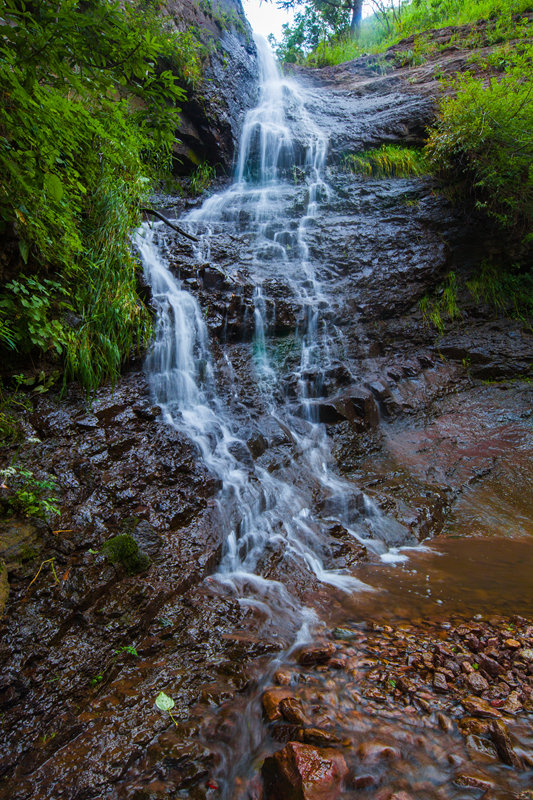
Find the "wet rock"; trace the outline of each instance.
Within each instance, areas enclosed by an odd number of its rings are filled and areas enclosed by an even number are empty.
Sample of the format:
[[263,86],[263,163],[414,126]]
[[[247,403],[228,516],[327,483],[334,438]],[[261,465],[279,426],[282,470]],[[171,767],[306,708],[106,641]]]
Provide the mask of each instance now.
[[496,759],[498,755],[496,748],[488,739],[485,739],[474,734],[469,734],[466,738],[466,746],[471,751],[471,755],[476,754],[492,759]]
[[384,759],[397,759],[401,756],[399,749],[393,746],[379,742],[363,742],[359,747],[357,752],[360,758],[363,763],[376,763]]
[[281,686],[287,686],[291,683],[292,677],[292,672],[289,670],[278,670],[274,675],[274,681]]
[[469,674],[466,680],[469,689],[476,695],[480,695],[489,689],[489,685],[487,681],[483,676],[478,673],[474,671]]
[[332,733],[318,728],[309,727],[302,730],[302,740],[307,744],[315,745],[319,747],[329,747],[337,745],[341,743],[341,741],[339,737]]
[[440,672],[436,672],[433,679],[433,687],[436,691],[441,693],[445,693],[449,691],[449,687],[446,678],[444,674]]
[[271,689],[264,693],[262,700],[263,707],[265,714],[269,721],[274,721],[282,719],[283,715],[280,709],[280,704],[283,699],[289,698],[293,698],[293,694],[290,690],[284,689]]
[[519,641],[515,639],[511,638],[509,638],[504,641],[504,645],[506,648],[514,651],[520,649],[521,645]]
[[299,725],[305,722],[305,715],[302,707],[300,701],[293,697],[285,697],[279,703],[279,710],[285,719],[290,723],[295,725]]
[[501,707],[502,711],[511,714],[515,714],[523,709],[523,705],[520,699],[519,693],[516,691],[512,691],[509,695],[505,702]]
[[363,790],[377,785],[378,781],[377,777],[373,775],[364,775],[357,775],[350,781],[350,785],[355,789]]
[[268,442],[266,438],[260,432],[256,432],[249,437],[246,442],[249,449],[254,459],[259,458],[268,448]]
[[437,714],[437,720],[440,728],[444,731],[449,732],[453,730],[453,723],[451,719],[447,716],[441,713]]
[[345,418],[358,429],[364,430],[375,427],[379,421],[379,413],[372,392],[363,387],[352,387],[342,394],[337,396],[331,400],[332,405],[337,409],[341,418]]
[[478,661],[480,669],[484,670],[489,676],[493,677],[497,677],[505,672],[505,669],[494,659],[490,657],[486,654],[483,653],[479,655]]
[[132,538],[137,542],[139,549],[152,558],[157,555],[162,546],[163,542],[162,538],[147,521],[140,521],[132,531]]
[[454,782],[459,786],[477,789],[484,791],[488,791],[493,787],[493,783],[491,781],[484,777],[473,774],[466,773],[462,773],[457,775]]
[[13,518],[4,522],[0,522],[0,558],[10,570],[16,570],[21,564],[32,562],[42,550],[45,544],[45,537],[48,533],[48,526],[40,519],[24,520]]
[[493,720],[491,728],[491,736],[500,757],[504,763],[519,770],[525,769],[521,758],[515,753],[507,725],[502,720]]
[[470,696],[461,699],[461,702],[468,714],[469,714],[475,717],[488,718],[498,718],[502,716],[501,712],[491,706],[486,700],[472,696]]
[[265,760],[262,769],[262,774],[265,790],[265,800],[337,800],[340,796],[343,784],[348,772],[345,760],[338,752],[326,749],[321,749],[305,744],[291,742],[283,749]]
[[517,658],[529,664],[529,663],[533,662],[533,648],[523,648],[517,652]]
[[335,645],[332,643],[328,643],[320,646],[306,648],[301,651],[298,657],[298,663],[303,666],[309,666],[326,663],[336,651]]
[[465,718],[459,719],[458,726],[462,734],[465,736],[469,734],[474,734],[480,736],[487,735],[491,729],[491,722],[478,718]]

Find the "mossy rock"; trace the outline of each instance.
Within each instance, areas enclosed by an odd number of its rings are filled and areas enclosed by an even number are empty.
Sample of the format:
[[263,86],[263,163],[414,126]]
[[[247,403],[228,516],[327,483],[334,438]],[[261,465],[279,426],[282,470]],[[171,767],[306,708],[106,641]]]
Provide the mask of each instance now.
[[140,549],[138,544],[130,534],[121,534],[107,540],[102,548],[102,552],[112,564],[121,566],[130,576],[147,570],[151,563],[150,558]]

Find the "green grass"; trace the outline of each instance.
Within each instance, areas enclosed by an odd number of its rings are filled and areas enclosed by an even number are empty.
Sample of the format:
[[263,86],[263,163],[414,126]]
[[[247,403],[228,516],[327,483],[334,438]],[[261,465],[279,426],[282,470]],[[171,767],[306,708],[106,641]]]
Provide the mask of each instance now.
[[392,145],[384,145],[380,148],[363,153],[350,154],[344,157],[342,166],[346,171],[367,177],[381,178],[390,177],[405,177],[416,176],[427,173],[423,154],[418,150]]
[[434,326],[440,335],[444,334],[445,319],[452,321],[462,316],[457,300],[457,283],[455,274],[452,271],[445,279],[442,284],[438,286],[434,293],[426,295],[419,301],[419,308],[422,314],[424,324],[428,326]]

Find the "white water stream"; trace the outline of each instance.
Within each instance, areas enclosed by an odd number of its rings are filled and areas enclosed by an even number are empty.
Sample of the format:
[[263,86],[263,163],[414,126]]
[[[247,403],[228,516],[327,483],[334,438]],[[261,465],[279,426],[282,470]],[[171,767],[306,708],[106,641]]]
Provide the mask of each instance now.
[[[225,547],[216,580],[237,596],[242,604],[254,606],[272,624],[292,639],[296,631],[315,616],[281,583],[258,575],[257,566],[266,548],[282,547],[286,557],[299,560],[321,582],[349,592],[369,589],[345,570],[326,569],[321,554],[323,550],[321,531],[336,518],[357,538],[383,553],[386,549],[375,532],[384,522],[368,499],[362,500],[357,488],[331,471],[332,461],[324,428],[313,419],[312,404],[307,404],[305,433],[298,432],[288,411],[273,400],[273,389],[278,379],[274,367],[268,360],[266,344],[269,325],[262,285],[273,267],[285,269],[285,277],[304,310],[305,328],[301,333],[300,400],[306,408],[306,370],[326,371],[338,349],[338,333],[331,329],[323,312],[330,306],[314,272],[305,235],[330,194],[324,176],[328,139],[309,119],[297,84],[281,78],[265,41],[258,39],[262,79],[258,106],[248,113],[243,129],[234,183],[230,188],[209,198],[202,206],[180,221],[200,238],[195,252],[200,265],[210,260],[211,241],[223,230],[253,236],[253,259],[249,269],[256,284],[254,318],[257,383],[268,407],[293,442],[299,459],[290,477],[282,477],[240,461],[234,454],[240,441],[238,427],[228,408],[218,399],[209,347],[209,337],[202,310],[196,300],[170,272],[157,242],[161,227],[145,227],[136,239],[157,312],[154,345],[146,363],[153,398],[162,408],[165,421],[193,439],[209,469],[221,480],[222,486],[218,499],[225,523]],[[294,199],[294,180],[307,182],[307,203],[298,220],[288,210]],[[318,485],[330,500],[328,513],[320,515],[314,508],[313,491]],[[299,134],[296,142],[287,121],[287,108]],[[364,523],[353,523],[358,515]]]

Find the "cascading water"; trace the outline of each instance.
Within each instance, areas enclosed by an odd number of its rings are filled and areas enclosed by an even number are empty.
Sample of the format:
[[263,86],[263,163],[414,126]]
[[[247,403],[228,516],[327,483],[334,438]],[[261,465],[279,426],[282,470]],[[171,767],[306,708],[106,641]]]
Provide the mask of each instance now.
[[[221,232],[244,233],[254,242],[249,270],[256,286],[254,297],[254,348],[257,383],[265,405],[293,445],[294,458],[291,467],[274,473],[238,458],[245,445],[239,437],[239,424],[218,398],[205,318],[197,301],[168,270],[158,243],[160,227],[144,228],[137,241],[157,312],[155,343],[146,364],[154,400],[162,407],[165,421],[192,437],[209,469],[222,483],[218,500],[226,526],[225,548],[215,580],[221,591],[230,591],[244,607],[251,607],[262,619],[262,635],[279,637],[288,646],[306,637],[309,625],[318,623],[318,616],[280,581],[263,577],[258,566],[268,548],[281,548],[284,557],[299,561],[305,571],[321,583],[342,591],[369,589],[345,570],[324,567],[324,531],[337,520],[356,538],[367,540],[369,527],[379,519],[376,511],[353,485],[335,474],[323,425],[317,424],[311,400],[329,365],[335,360],[340,335],[328,322],[329,303],[315,274],[306,236],[329,192],[324,176],[328,140],[308,118],[300,92],[293,83],[280,78],[265,41],[258,39],[262,76],[260,104],[246,116],[234,182],[230,188],[209,198],[201,208],[190,213],[184,221],[200,239],[195,254],[200,264],[210,260],[212,242]],[[262,284],[281,269],[302,309],[301,356],[297,370],[300,407],[299,419],[292,417],[290,405],[276,401],[277,374],[268,356],[269,312]],[[295,183],[305,182],[307,200],[298,218],[293,212]],[[287,125],[286,108],[298,126],[298,142]],[[250,733],[251,739],[239,748],[251,753],[259,744]],[[317,511],[315,500],[317,490],[328,498],[323,508]],[[226,779],[240,770],[225,762]],[[372,543],[375,548],[385,550],[383,543]],[[366,518],[366,527],[353,521]]]
[[[312,512],[312,485],[318,482],[332,495],[353,495],[353,487],[331,474],[327,466],[330,459],[322,425],[308,425],[305,433],[290,432],[310,478],[307,490],[256,467],[254,474],[232,454],[240,441],[230,416],[217,399],[208,347],[208,332],[198,303],[169,271],[153,241],[156,234],[145,231],[138,243],[157,309],[156,342],[146,364],[154,399],[162,406],[166,421],[187,433],[195,441],[208,467],[223,481],[220,499],[227,525],[226,546],[217,579],[235,591],[245,603],[256,604],[279,623],[285,617],[289,634],[308,616],[291,595],[279,582],[266,580],[254,571],[266,545],[281,542],[289,554],[302,560],[320,581],[344,589],[365,588],[349,574],[324,568],[320,554],[320,524]],[[263,78],[259,106],[248,114],[243,131],[235,182],[227,191],[214,195],[186,219],[200,239],[196,255],[201,264],[209,257],[211,240],[221,228],[243,226],[256,237],[252,269],[257,285],[254,301],[255,352],[258,380],[274,416],[284,412],[267,396],[277,377],[267,358],[265,342],[269,325],[261,284],[273,259],[290,267],[290,281],[305,313],[300,374],[313,367],[327,367],[333,342],[319,311],[328,304],[314,275],[305,237],[306,231],[328,191],[323,174],[328,141],[308,118],[296,86],[281,79],[265,42],[258,39]],[[283,229],[293,170],[298,169],[307,176],[308,204],[297,223]],[[286,122],[284,108],[288,104],[298,111],[299,121],[309,142],[305,151],[294,141]],[[307,414],[310,423],[314,422],[310,409]]]

